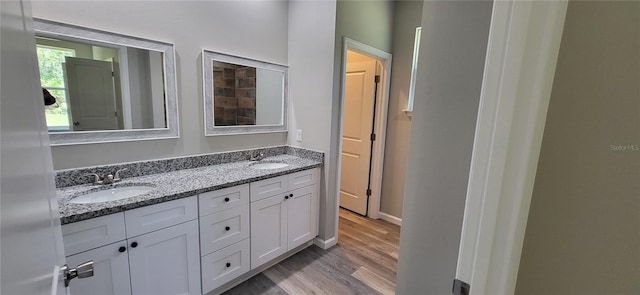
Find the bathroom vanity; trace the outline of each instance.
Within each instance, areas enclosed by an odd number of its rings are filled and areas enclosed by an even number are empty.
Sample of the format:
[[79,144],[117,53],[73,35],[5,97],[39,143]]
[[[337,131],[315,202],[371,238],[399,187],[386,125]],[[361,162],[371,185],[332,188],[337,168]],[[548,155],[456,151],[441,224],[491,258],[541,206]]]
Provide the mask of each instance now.
[[[58,188],[64,245],[68,265],[75,265],[90,260],[94,262],[94,276],[72,282],[71,293],[83,294],[216,294],[224,291],[311,244],[318,233],[319,184],[321,157],[312,158],[289,154],[280,154],[266,157],[260,161],[230,161],[234,156],[228,153],[216,155],[222,163],[192,168],[193,163],[202,163],[202,156],[183,158],[186,169],[176,169],[166,172],[129,177],[116,184],[99,186],[88,184]],[[72,201],[93,192],[140,185],[153,187],[148,192],[112,201],[89,203],[76,203]],[[111,167],[97,167],[58,172],[58,185],[75,184],[69,177],[103,169],[132,168],[131,174],[142,173],[134,167],[165,165],[157,164],[129,163]],[[281,150],[293,150],[289,146]]]

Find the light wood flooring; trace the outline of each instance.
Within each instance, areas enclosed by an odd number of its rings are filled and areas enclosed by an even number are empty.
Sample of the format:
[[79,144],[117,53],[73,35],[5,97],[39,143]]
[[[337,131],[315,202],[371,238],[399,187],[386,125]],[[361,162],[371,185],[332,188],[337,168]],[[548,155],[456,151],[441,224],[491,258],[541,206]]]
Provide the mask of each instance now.
[[225,295],[268,294],[289,294],[293,295],[308,294],[394,294],[395,287],[400,227],[385,221],[366,218],[340,208],[339,217],[339,232],[338,245],[325,251],[315,246],[311,246],[224,293]]

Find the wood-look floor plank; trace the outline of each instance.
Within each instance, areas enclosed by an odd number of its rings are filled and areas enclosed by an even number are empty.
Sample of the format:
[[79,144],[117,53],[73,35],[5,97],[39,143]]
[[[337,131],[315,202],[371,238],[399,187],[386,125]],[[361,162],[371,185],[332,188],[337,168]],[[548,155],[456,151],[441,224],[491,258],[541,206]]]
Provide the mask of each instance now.
[[287,295],[288,293],[267,277],[262,273],[260,273],[223,294],[227,295]]
[[395,283],[392,282],[383,277],[380,276],[374,272],[365,267],[362,267],[352,274],[353,277],[357,278],[364,283],[370,287],[385,295],[395,294]]
[[337,246],[324,250],[314,246],[309,247],[226,292],[225,295],[254,294],[278,295],[285,294],[295,295],[306,294],[393,294],[395,289],[396,273],[399,246],[400,228],[396,225],[380,220],[375,220],[361,216],[349,211],[339,209],[339,242]]

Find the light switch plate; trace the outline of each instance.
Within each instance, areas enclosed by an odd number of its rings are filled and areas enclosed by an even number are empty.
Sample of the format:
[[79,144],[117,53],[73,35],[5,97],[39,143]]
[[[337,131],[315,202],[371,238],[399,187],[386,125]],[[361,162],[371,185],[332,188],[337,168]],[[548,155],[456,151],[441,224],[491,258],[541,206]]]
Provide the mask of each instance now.
[[303,138],[302,131],[301,129],[297,129],[296,135],[296,139],[298,142],[302,142]]

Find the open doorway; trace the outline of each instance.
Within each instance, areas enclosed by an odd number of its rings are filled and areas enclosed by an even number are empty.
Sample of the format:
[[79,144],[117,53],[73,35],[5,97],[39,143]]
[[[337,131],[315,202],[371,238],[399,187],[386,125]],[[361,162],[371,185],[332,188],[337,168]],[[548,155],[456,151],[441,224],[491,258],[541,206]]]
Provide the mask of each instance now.
[[389,74],[391,66],[391,55],[375,48],[350,39],[345,38],[344,45],[342,104],[339,169],[340,173],[338,190],[339,196],[339,207],[366,217],[377,219],[379,214],[383,162],[389,88]]
[[379,216],[387,119],[391,62],[390,54],[345,37],[343,52],[342,76],[341,125],[339,152],[338,205],[337,223],[338,243],[345,254],[358,268],[352,275],[365,284],[384,294],[393,293],[395,286],[400,234],[400,226],[382,220],[378,220]]

